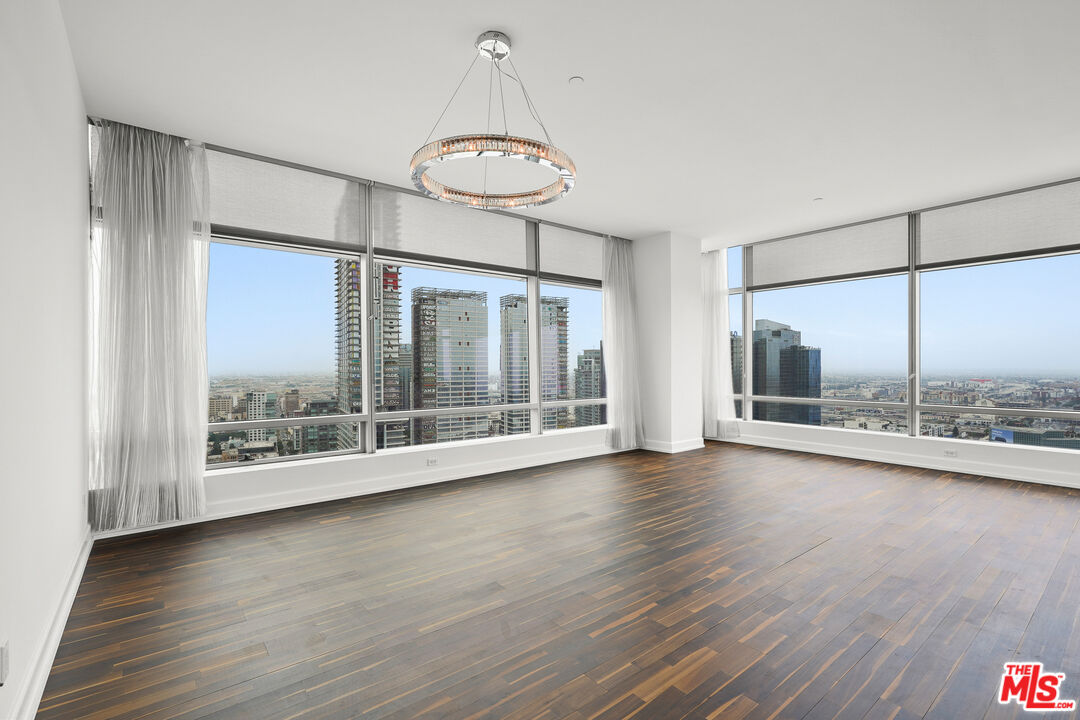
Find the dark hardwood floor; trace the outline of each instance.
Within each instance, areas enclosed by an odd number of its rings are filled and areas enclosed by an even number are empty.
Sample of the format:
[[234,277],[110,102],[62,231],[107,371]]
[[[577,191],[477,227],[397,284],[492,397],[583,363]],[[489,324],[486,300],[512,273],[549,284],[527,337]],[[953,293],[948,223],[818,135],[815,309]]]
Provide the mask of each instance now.
[[95,545],[44,695],[38,718],[317,720],[333,718],[641,718],[991,718],[1024,716],[1018,708],[995,703],[1003,662],[1034,659],[1067,676],[1062,695],[1080,700],[1080,491],[773,450],[711,443],[705,449],[672,456],[636,452],[226,520],[100,542]]

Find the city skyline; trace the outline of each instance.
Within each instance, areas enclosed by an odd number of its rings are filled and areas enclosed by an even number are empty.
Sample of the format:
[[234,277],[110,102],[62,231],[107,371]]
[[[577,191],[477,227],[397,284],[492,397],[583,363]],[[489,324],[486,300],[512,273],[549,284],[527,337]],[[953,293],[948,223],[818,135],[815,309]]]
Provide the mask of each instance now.
[[[753,419],[796,424],[907,434],[911,420],[906,409],[844,406],[845,401],[879,401],[901,404],[907,402],[907,379],[883,378],[869,379],[865,376],[822,376],[821,369],[822,350],[805,344],[800,330],[782,322],[764,318],[755,320],[752,350],[754,395],[799,398],[820,398],[837,404],[802,404],[782,402],[758,402],[753,404]],[[963,379],[952,376],[945,379],[924,381],[920,393],[922,403],[944,407],[919,413],[917,433],[924,436],[1007,443],[1080,450],[1080,422],[1042,417],[1023,417],[1001,413],[1008,408],[1059,410],[1080,408],[1080,380]],[[963,406],[974,409],[964,413],[950,412],[946,406]],[[741,337],[733,335],[733,346],[741,343]]]
[[[529,401],[529,317],[526,294],[500,294],[497,300],[488,294],[525,286],[523,282],[495,277],[481,289],[461,289],[475,282],[476,276],[446,271],[413,274],[414,281],[431,279],[433,284],[406,288],[402,280],[408,268],[380,262],[376,264],[375,302],[380,311],[373,330],[372,346],[377,348],[372,369],[375,412],[421,409],[469,408]],[[210,421],[309,417],[361,412],[364,392],[362,330],[366,317],[362,302],[362,266],[353,258],[333,258],[337,374],[316,373],[304,392],[294,386],[301,375],[236,376],[210,383]],[[356,448],[356,424],[329,424],[210,433],[207,460],[211,462],[228,462]],[[386,448],[472,439],[530,431],[530,411],[493,413],[465,411],[461,414],[421,415],[413,418],[378,421],[375,428],[375,447]],[[540,296],[540,388],[545,401],[573,398],[568,357],[569,297]],[[600,422],[594,408],[583,408],[581,413],[565,407],[544,412],[543,428],[550,430]],[[500,376],[490,374],[489,357],[497,346]],[[300,263],[305,271],[321,272],[318,261]],[[600,349],[582,351],[578,364],[591,352],[600,359]],[[602,368],[590,385],[603,386]],[[562,286],[542,285],[544,289],[562,290]],[[491,327],[498,327],[498,336],[490,337]],[[258,298],[257,287],[246,298]]]
[[[212,377],[305,375],[336,372],[335,257],[211,242],[207,311],[208,374]],[[525,280],[454,271],[400,265],[399,292],[405,306],[415,286],[486,292],[496,309],[488,315],[488,338],[498,338],[500,333],[497,305],[501,295],[526,294]],[[602,298],[599,290],[543,283],[541,294],[567,297],[572,313],[567,352],[574,358],[586,349],[598,349],[602,333]],[[487,371],[490,376],[500,374],[498,351],[488,353]],[[412,343],[412,327],[403,319],[399,343]],[[288,292],[289,287],[325,288],[325,292]],[[289,337],[289,343],[280,343],[281,337]]]

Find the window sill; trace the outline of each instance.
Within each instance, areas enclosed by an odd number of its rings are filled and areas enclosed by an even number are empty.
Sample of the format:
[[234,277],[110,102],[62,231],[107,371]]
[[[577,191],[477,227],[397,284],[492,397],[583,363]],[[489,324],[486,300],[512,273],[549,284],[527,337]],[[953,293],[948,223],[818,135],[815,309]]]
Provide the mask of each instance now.
[[865,430],[811,426],[765,421],[739,420],[740,436],[722,441],[844,457],[988,477],[1080,488],[1080,450],[920,436]]
[[205,472],[206,477],[218,477],[236,474],[244,474],[269,468],[308,466],[370,459],[379,457],[411,455],[458,448],[479,447],[509,443],[520,443],[534,441],[549,437],[562,437],[606,431],[609,427],[608,424],[549,431],[539,435],[527,434],[511,435],[450,442],[385,449],[370,453],[358,452],[306,458],[299,456],[295,459],[212,468],[208,466]]

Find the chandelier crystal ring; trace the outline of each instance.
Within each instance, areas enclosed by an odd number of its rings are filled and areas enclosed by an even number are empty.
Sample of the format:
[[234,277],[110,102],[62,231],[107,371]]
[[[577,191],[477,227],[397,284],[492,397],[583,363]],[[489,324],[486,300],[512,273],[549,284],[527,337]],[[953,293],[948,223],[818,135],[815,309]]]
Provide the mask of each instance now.
[[[566,153],[552,145],[528,138],[491,134],[456,136],[433,141],[418,150],[413,156],[411,166],[412,179],[417,188],[431,196],[443,200],[476,207],[491,208],[528,207],[546,204],[564,196],[574,187],[576,176],[575,164]],[[554,182],[542,188],[524,192],[499,194],[478,192],[446,186],[429,176],[428,169],[442,162],[458,159],[477,157],[502,157],[536,163],[551,169],[559,176]]]
[[[479,36],[474,43],[477,53],[436,122],[423,146],[413,154],[410,165],[411,179],[418,190],[435,199],[478,208],[498,209],[534,207],[560,199],[572,190],[576,181],[576,168],[569,155],[554,145],[510,57],[510,38],[500,31],[487,31]],[[485,132],[457,135],[431,141],[432,136],[475,65],[478,58],[491,62],[488,81],[488,127]],[[545,186],[520,192],[487,192],[487,161],[491,158],[503,158],[534,163],[552,170],[555,175],[554,181]],[[520,87],[526,109],[543,134],[547,142],[509,133],[503,84],[504,76]],[[448,186],[431,176],[430,171],[446,161],[481,157],[484,161],[481,190]],[[491,106],[496,87],[502,109],[503,133],[491,132]],[[511,73],[504,69],[503,62],[509,64]]]

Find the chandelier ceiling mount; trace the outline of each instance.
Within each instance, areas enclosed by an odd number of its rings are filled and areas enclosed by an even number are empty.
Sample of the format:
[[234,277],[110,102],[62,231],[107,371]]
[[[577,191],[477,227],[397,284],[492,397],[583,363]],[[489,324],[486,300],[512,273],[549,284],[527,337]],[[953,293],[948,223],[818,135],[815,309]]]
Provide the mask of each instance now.
[[475,45],[480,56],[492,61],[503,60],[509,55],[511,47],[511,43],[510,39],[506,34],[499,31],[490,30],[483,33],[476,40]]

